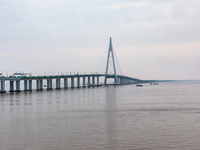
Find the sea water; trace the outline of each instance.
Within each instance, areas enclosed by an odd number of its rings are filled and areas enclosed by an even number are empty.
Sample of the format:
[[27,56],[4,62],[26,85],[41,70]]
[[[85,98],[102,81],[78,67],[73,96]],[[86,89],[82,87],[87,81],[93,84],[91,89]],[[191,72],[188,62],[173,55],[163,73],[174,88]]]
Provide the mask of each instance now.
[[134,85],[97,87],[93,88],[69,89],[64,89],[48,91],[38,91],[0,94],[0,150],[200,150],[200,83],[195,82],[175,83],[161,83],[157,85],[144,84],[142,88]]

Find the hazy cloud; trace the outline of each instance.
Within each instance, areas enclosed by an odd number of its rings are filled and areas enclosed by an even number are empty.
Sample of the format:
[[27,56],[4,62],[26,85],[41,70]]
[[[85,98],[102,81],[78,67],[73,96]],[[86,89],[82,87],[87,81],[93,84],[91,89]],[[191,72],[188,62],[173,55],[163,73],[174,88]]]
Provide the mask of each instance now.
[[[113,37],[113,43],[117,53],[121,65],[128,74],[142,78],[184,78],[199,79],[200,74],[197,63],[200,63],[199,59],[200,55],[199,51],[200,33],[199,29],[200,23],[200,4],[199,0],[109,0],[103,0],[99,1],[95,0],[76,0],[72,1],[66,0],[19,0],[15,1],[11,0],[0,0],[0,51],[1,53],[0,58],[1,70],[12,70],[16,69],[16,64],[19,64],[16,70],[36,70],[47,71],[51,70],[62,71],[74,71],[83,70],[92,71],[90,64],[94,64],[101,54],[107,48],[109,36]],[[84,63],[86,67],[79,65]],[[42,64],[38,68],[38,64]],[[61,65],[62,63],[67,65]]]

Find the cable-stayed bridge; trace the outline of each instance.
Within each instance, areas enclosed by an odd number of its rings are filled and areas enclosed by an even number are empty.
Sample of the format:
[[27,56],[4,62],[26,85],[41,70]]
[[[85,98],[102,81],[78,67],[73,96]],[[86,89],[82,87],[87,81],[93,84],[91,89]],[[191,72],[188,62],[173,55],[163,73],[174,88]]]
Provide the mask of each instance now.
[[[134,78],[127,76],[117,74],[117,71],[115,61],[115,57],[112,44],[112,39],[110,38],[108,53],[107,58],[106,69],[105,74],[100,74],[96,73],[90,74],[81,74],[77,73],[77,74],[64,75],[60,75],[38,76],[23,76],[21,73],[21,76],[0,77],[0,93],[4,93],[8,90],[10,92],[19,92],[24,91],[41,90],[45,89],[48,90],[52,90],[53,88],[58,89],[63,88],[67,89],[68,88],[80,88],[100,86],[115,85],[121,85],[134,84],[144,82],[144,81]],[[109,69],[113,70],[113,74],[109,74]],[[109,83],[110,78],[114,82]],[[108,67],[111,66],[113,67]]]

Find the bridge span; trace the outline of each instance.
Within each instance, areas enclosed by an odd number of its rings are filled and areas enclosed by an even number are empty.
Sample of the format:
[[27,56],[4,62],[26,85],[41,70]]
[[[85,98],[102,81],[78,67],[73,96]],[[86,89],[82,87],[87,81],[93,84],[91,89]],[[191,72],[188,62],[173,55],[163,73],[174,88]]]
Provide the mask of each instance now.
[[[18,92],[25,91],[40,90],[44,90],[44,89],[48,90],[52,90],[53,88],[58,89],[63,88],[67,89],[68,88],[78,88],[93,87],[97,86],[116,85],[120,85],[135,84],[143,81],[138,79],[129,77],[128,76],[118,75],[117,76],[117,81],[113,83],[102,83],[100,82],[100,78],[106,78],[104,77],[111,78],[115,78],[116,76],[113,74],[75,74],[73,75],[65,75],[45,76],[39,76],[19,77],[0,77],[0,85],[1,83],[0,93],[5,93],[6,91],[6,86],[7,84],[9,88],[9,92]],[[21,86],[23,86],[23,91],[21,87]],[[44,84],[44,80],[45,82],[47,84]],[[55,82],[55,84],[52,83]],[[5,83],[7,82],[8,84]]]
[[[73,75],[65,75],[45,76],[40,76],[20,77],[0,77],[0,85],[1,83],[0,93],[5,93],[6,91],[6,85],[10,86],[9,87],[9,92],[21,92],[22,90],[21,85],[23,85],[23,91],[41,90],[45,89],[48,90],[52,90],[53,88],[58,89],[63,88],[67,89],[68,88],[83,88],[88,87],[103,86],[110,85],[110,84],[105,84],[100,82],[100,78],[107,76],[107,78],[115,78],[115,75],[113,74],[77,74]],[[133,78],[127,76],[117,75],[117,82],[115,83],[111,83],[112,86],[113,85],[118,85],[135,84],[141,82],[141,80]],[[54,80],[55,84],[54,86],[53,82]],[[44,80],[45,82],[47,84],[44,84]],[[8,82],[8,84],[5,83]],[[35,82],[35,84],[32,83]],[[35,87],[32,86],[35,85]],[[60,84],[63,83],[62,85]]]
[[[107,60],[107,61],[105,74],[77,74],[69,75],[37,76],[26,76],[16,77],[12,76],[8,77],[0,77],[0,93],[5,93],[7,88],[10,92],[21,92],[22,90],[22,85],[23,87],[23,91],[41,90],[46,89],[46,90],[50,90],[54,88],[56,89],[65,88],[65,89],[70,88],[93,87],[97,86],[116,85],[123,85],[140,83],[143,81],[138,79],[122,75],[118,75],[117,72],[115,62],[115,57],[112,44],[112,39],[110,38]],[[111,69],[113,69],[113,73],[109,73],[109,65],[111,65]],[[114,82],[110,83],[106,81],[110,79],[114,79]],[[100,82],[100,78],[103,78],[103,82]],[[5,87],[7,86],[8,88]]]

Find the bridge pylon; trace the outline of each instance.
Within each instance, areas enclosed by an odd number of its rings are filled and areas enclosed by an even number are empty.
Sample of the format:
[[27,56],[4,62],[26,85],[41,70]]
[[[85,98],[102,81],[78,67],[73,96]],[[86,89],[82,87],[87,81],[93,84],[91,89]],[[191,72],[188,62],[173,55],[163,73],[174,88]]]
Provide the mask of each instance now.
[[112,38],[110,37],[109,47],[108,51],[107,62],[106,66],[105,79],[104,83],[106,86],[107,82],[107,78],[112,78],[110,77],[109,77],[108,70],[110,62],[110,59],[113,65],[114,75],[114,83],[117,84],[118,82],[116,70],[115,59],[113,49],[112,42]]

